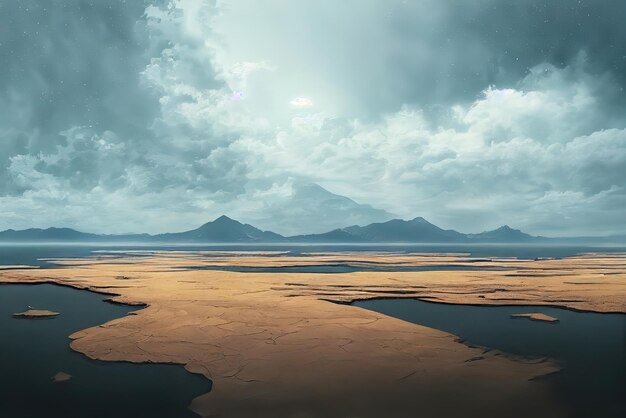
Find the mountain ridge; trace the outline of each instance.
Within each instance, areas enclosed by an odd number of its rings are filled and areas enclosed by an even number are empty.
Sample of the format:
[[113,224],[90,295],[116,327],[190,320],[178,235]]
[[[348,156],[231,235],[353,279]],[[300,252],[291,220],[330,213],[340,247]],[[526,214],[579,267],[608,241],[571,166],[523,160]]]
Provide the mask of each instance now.
[[353,244],[358,243],[451,243],[455,244],[488,243],[579,243],[583,241],[594,243],[626,243],[626,236],[592,237],[552,238],[531,235],[507,225],[492,230],[479,233],[463,233],[450,229],[443,229],[418,216],[410,220],[394,219],[384,222],[377,222],[363,226],[355,225],[334,229],[325,233],[297,235],[288,237],[269,231],[265,231],[223,215],[194,229],[186,231],[151,235],[147,234],[123,234],[119,235],[87,233],[70,228],[31,228],[23,230],[8,229],[0,232],[0,242],[89,242],[100,243],[104,242],[172,243],[299,243]]
[[208,222],[193,230],[176,233],[170,233],[154,235],[153,237],[167,242],[172,241],[178,242],[187,240],[189,242],[224,242],[228,243],[235,242],[274,242],[278,240],[284,239],[284,237],[271,231],[263,231],[249,224],[244,224],[225,215],[222,215],[213,221]]

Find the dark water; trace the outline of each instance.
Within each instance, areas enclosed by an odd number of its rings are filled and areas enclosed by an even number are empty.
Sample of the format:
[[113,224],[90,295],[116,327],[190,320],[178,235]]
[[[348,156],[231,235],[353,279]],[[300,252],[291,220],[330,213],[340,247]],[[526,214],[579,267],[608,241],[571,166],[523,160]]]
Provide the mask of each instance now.
[[[138,308],[102,302],[104,296],[54,285],[0,285],[0,418],[33,418],[37,417],[60,418],[192,418],[198,416],[186,408],[193,398],[210,390],[211,382],[201,376],[188,373],[182,366],[151,364],[112,363],[92,361],[69,348],[69,335],[76,331],[101,324],[124,315]],[[25,310],[28,305],[62,313],[58,317],[50,319],[14,319],[11,314]],[[73,379],[64,383],[53,383],[51,377],[62,371],[71,375]]]
[[[368,309],[418,324],[445,331],[458,336],[469,343],[523,356],[549,357],[557,360],[564,367],[561,372],[546,378],[546,382],[553,386],[556,395],[562,403],[568,407],[571,417],[626,418],[626,314],[603,314],[576,312],[564,309],[545,307],[500,307],[453,305],[427,302],[411,299],[381,299],[383,300],[357,301],[353,305]],[[512,319],[510,314],[539,312],[558,318],[561,322],[553,323],[534,321],[524,318]]]
[[412,266],[396,266],[392,265],[388,266],[357,265],[343,264],[322,264],[320,265],[282,266],[277,267],[233,266],[187,266],[182,268],[197,270],[212,270],[242,272],[265,273],[322,273],[320,274],[347,273],[361,271],[407,272],[408,271],[442,271],[465,270],[505,270],[500,268],[453,265]]
[[269,244],[261,245],[187,245],[169,246],[147,245],[118,245],[104,244],[100,245],[68,244],[16,244],[0,243],[0,265],[11,265],[18,264],[48,267],[55,267],[40,258],[84,257],[94,255],[105,255],[100,251],[130,251],[134,250],[145,251],[155,250],[200,251],[288,251],[290,256],[298,256],[308,252],[373,252],[419,252],[424,253],[441,252],[465,253],[473,257],[516,257],[524,259],[532,259],[540,257],[552,257],[556,258],[571,256],[585,252],[626,252],[626,247],[600,247],[564,246],[501,244],[467,244],[433,245],[429,244],[417,245],[287,245],[281,244],[273,245]]

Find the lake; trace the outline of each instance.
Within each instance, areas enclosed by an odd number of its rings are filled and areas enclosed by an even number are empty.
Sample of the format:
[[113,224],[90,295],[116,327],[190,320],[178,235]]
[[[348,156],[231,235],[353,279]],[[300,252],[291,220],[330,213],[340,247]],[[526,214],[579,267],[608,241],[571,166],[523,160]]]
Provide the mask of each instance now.
[[[544,379],[553,387],[555,395],[570,411],[570,417],[581,417],[622,418],[626,416],[626,315],[579,312],[559,308],[524,306],[475,306],[443,304],[410,299],[377,299],[379,300],[356,301],[353,305],[407,321],[448,332],[461,338],[468,344],[496,349],[508,353],[523,356],[553,358],[563,367],[562,371]],[[511,314],[540,312],[559,319],[558,323],[534,321],[524,318],[512,318]]]
[[[104,295],[53,285],[26,285],[2,284],[0,289],[0,368],[2,375],[0,382],[0,417],[13,418],[47,417],[52,418],[192,418],[198,416],[186,408],[193,398],[211,390],[211,382],[204,377],[187,372],[181,365],[139,364],[94,361],[70,349],[68,336],[76,331],[95,326],[125,315],[139,308],[103,302]],[[28,306],[60,312],[60,316],[48,319],[16,319],[11,315],[25,310]],[[64,372],[73,376],[68,382],[54,383],[51,378],[59,372]]]

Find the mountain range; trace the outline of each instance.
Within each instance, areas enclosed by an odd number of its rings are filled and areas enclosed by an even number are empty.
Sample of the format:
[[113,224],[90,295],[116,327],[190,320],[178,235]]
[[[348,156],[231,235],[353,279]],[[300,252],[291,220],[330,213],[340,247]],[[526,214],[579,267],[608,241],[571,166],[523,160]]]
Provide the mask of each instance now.
[[531,243],[567,243],[576,244],[589,243],[593,244],[626,243],[626,236],[565,238],[549,238],[530,235],[506,225],[494,230],[475,234],[466,234],[453,230],[442,229],[420,217],[409,220],[393,219],[386,222],[374,223],[364,226],[352,226],[332,230],[326,233],[290,236],[286,237],[270,231],[263,231],[251,225],[242,223],[226,216],[222,216],[190,231],[152,235],[146,234],[135,234],[113,235],[86,233],[67,228],[29,229],[16,231],[11,229],[0,232],[0,242],[82,242],[171,243],[316,243]]

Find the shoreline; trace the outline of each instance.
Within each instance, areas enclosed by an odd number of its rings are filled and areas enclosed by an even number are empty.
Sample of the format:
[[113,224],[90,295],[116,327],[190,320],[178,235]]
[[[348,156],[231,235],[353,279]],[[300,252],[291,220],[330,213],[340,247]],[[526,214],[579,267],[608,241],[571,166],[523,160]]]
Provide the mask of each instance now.
[[[479,350],[464,346],[450,334],[370,312],[362,312],[343,306],[359,299],[388,298],[417,298],[426,302],[459,304],[453,300],[427,300],[414,295],[358,295],[358,290],[376,284],[381,291],[398,285],[385,276],[410,276],[413,280],[433,278],[430,271],[403,273],[348,273],[325,275],[310,273],[285,273],[273,278],[263,274],[226,272],[209,270],[178,270],[178,262],[188,262],[184,259],[172,258],[127,259],[97,260],[83,259],[80,267],[65,265],[52,269],[0,272],[0,282],[19,284],[51,283],[108,295],[108,302],[146,306],[134,314],[72,334],[70,348],[97,361],[155,362],[182,365],[191,373],[201,374],[213,382],[213,390],[191,402],[191,409],[203,417],[220,410],[228,416],[245,416],[245,411],[232,403],[246,397],[251,408],[258,408],[259,402],[271,403],[275,393],[279,399],[302,406],[313,400],[341,397],[334,395],[374,390],[358,376],[377,375],[398,390],[398,396],[386,394],[389,401],[401,402],[407,387],[421,387],[424,383],[418,372],[405,376],[416,363],[408,358],[433,358],[424,368],[440,377],[434,386],[443,388],[446,380],[465,376],[490,374],[505,387],[518,387],[521,392],[548,401],[536,387],[528,387],[523,382],[555,372],[555,365],[521,363],[505,356],[488,356],[467,366],[463,362],[480,354]],[[208,316],[206,335],[192,339],[191,329],[181,331],[177,326],[165,335],[162,343],[143,337],[138,325],[154,322],[171,327],[174,317],[157,312],[175,305],[173,311],[190,309],[184,305],[167,301],[166,294],[178,290],[182,302],[194,300],[200,290],[210,306],[198,303],[192,305],[199,317]],[[322,390],[326,395],[306,394],[317,389],[315,382],[327,373],[332,356],[354,363],[342,366],[329,375],[335,375],[355,386],[354,391],[323,379],[317,385],[330,384],[337,393]],[[341,281],[351,285],[338,300],[323,294],[329,281]],[[185,312],[184,320],[178,325],[188,329],[195,322],[193,313]],[[299,328],[293,324],[321,313],[310,326]],[[381,337],[397,346],[395,354],[377,343]],[[319,341],[338,342],[340,348],[334,350],[318,347]],[[298,313],[287,321],[276,310],[280,307]],[[273,317],[276,321],[250,314],[251,307]],[[380,361],[368,370],[360,370],[360,362]],[[482,271],[448,272],[456,276],[466,274],[471,278]],[[120,275],[124,275],[127,286],[111,286]],[[275,355],[290,366],[279,365],[280,373],[276,373]],[[303,375],[294,375],[291,367],[307,370]],[[471,305],[494,305],[487,298]],[[288,286],[297,280],[310,282],[304,286]],[[196,343],[206,348],[205,354],[197,354]],[[445,354],[431,356],[437,345]],[[265,343],[257,353],[250,345]],[[513,306],[538,305],[516,301]],[[477,387],[475,396],[487,396]],[[411,341],[419,341],[422,346],[416,349]],[[240,321],[228,321],[223,318],[233,316]],[[308,358],[316,366],[303,365]],[[299,294],[288,295],[295,287]],[[117,337],[113,344],[104,340]],[[355,350],[350,356],[342,350]],[[561,308],[571,308],[565,301]],[[405,366],[398,367],[396,362],[404,362]],[[245,321],[241,316],[253,315]]]

